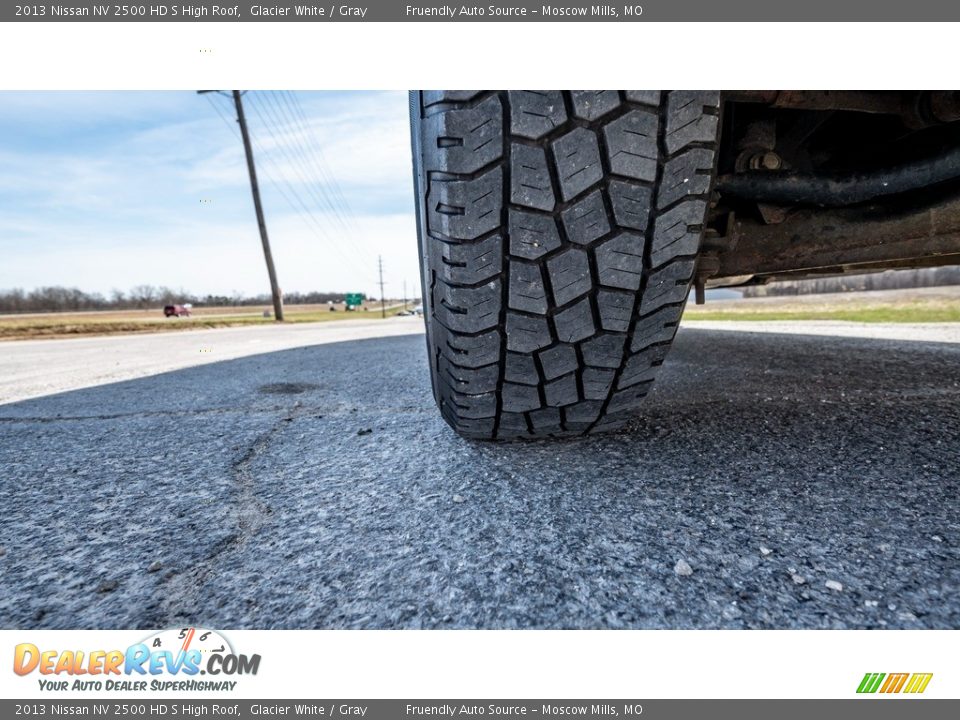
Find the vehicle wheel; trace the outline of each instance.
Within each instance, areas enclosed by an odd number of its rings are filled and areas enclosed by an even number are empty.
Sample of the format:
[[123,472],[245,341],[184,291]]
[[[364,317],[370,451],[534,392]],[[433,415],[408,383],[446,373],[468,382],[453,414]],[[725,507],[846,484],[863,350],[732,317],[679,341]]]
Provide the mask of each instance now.
[[422,266],[424,312],[434,395],[444,418],[459,433],[474,438],[509,439],[581,434],[621,426],[639,406],[672,342],[692,281],[714,174],[720,119],[719,91],[413,91],[410,100],[418,231]]

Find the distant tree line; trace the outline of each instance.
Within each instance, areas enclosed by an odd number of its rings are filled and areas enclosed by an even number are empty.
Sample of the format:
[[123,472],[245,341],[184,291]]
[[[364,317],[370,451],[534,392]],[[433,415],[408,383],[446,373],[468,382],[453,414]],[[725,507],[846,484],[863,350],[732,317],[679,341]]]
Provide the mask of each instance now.
[[[107,296],[100,293],[88,293],[79,289],[56,286],[42,287],[27,291],[19,288],[0,290],[0,313],[36,312],[59,312],[101,310],[145,309],[154,308],[170,304],[183,304],[190,303],[198,307],[209,306],[243,306],[270,305],[272,301],[269,294],[247,296],[237,293],[230,295],[212,295],[198,296],[182,290],[146,285],[138,285],[127,291],[114,290]],[[341,303],[345,298],[345,293],[325,292],[291,292],[283,296],[286,304],[321,304],[330,302]]]
[[960,285],[960,265],[934,268],[895,270],[874,273],[794,280],[783,280],[760,286],[749,286],[744,288],[744,297],[783,296],[877,290],[884,290],[956,285]]

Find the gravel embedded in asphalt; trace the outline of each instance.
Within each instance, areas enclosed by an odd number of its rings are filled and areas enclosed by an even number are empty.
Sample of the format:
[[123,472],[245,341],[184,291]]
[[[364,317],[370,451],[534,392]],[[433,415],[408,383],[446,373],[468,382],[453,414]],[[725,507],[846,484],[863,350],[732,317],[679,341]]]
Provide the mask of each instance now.
[[247,357],[0,406],[0,490],[5,518],[0,529],[1,627],[159,628],[187,622],[222,628],[594,627],[675,628],[956,628],[960,621],[960,345],[941,343],[683,329],[641,416],[625,432],[570,441],[502,444],[462,440],[441,421],[430,394],[422,334],[321,345]]

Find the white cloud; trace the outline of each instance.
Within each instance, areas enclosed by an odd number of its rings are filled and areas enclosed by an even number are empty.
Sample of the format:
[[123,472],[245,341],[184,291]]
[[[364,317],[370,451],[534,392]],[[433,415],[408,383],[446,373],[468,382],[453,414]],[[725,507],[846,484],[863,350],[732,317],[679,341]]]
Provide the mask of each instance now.
[[[143,283],[181,287],[196,293],[266,292],[267,284],[242,147],[205,99],[186,93],[7,93],[1,99],[0,126],[34,130],[29,142],[17,142],[16,132],[0,138],[0,246],[0,287],[32,287],[57,284],[104,292]],[[359,290],[376,295],[376,257],[383,254],[388,294],[399,294],[405,279],[410,287],[419,285],[405,97],[402,93],[298,93],[308,118],[309,141],[299,123],[275,123],[273,138],[251,121],[261,149],[258,157],[267,219],[281,283],[285,290]],[[292,149],[282,152],[277,144],[294,142],[304,147],[323,146],[323,169],[295,161]],[[249,94],[246,101],[263,115],[283,121],[281,98]],[[339,206],[340,192],[354,213],[345,226],[325,205],[328,200]],[[233,117],[230,101],[219,96],[214,99],[227,117]],[[328,173],[337,179],[338,190],[315,180]],[[308,219],[295,195],[311,209]]]

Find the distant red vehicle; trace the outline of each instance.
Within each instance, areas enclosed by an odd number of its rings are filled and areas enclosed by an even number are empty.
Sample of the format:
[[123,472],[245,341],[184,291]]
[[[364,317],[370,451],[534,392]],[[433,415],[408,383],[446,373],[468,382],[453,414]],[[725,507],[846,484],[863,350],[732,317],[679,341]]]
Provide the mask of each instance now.
[[165,317],[178,317],[185,316],[189,317],[191,314],[189,305],[181,305],[177,304],[175,305],[166,305],[164,308],[164,313]]

